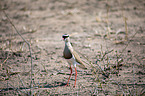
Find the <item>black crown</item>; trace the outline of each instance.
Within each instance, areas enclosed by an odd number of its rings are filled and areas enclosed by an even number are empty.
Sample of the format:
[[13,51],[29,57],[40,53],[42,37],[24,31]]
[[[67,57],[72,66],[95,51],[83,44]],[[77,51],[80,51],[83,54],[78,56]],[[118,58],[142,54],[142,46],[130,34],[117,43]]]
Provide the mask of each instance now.
[[65,39],[66,38],[70,36],[68,34],[64,34],[64,35],[61,37]]

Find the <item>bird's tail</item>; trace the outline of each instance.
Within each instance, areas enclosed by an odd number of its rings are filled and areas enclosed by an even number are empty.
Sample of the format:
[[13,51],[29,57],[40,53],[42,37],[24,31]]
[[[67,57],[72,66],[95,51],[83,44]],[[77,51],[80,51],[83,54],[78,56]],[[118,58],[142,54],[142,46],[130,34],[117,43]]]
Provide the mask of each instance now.
[[78,64],[79,67],[83,69],[88,69],[84,66],[86,65]]

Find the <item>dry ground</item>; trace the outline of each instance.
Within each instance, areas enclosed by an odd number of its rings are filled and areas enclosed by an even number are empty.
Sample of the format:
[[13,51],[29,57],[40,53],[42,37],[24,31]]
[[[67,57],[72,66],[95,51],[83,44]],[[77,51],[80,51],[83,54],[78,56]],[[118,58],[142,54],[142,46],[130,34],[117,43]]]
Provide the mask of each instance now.
[[[1,0],[0,6],[7,14],[21,35],[30,43],[33,63],[33,74],[31,74],[31,63],[29,49],[27,45],[17,33],[10,23],[8,19],[2,10],[0,10],[0,65],[0,95],[12,96],[13,95],[31,95],[29,94],[45,96],[48,95],[54,96],[52,95],[82,95],[93,96],[97,95],[102,96],[106,95],[110,96],[117,95],[145,95],[145,47],[145,0],[73,0]],[[83,70],[78,68],[77,88],[73,88],[74,80],[74,74],[70,81],[70,86],[64,87],[69,76],[69,71],[67,63],[62,56],[64,46],[64,42],[61,40],[61,36],[66,33],[69,34],[74,48],[76,50],[80,53],[81,59],[89,63],[88,58],[92,63],[92,65],[87,63],[88,70]],[[33,78],[32,86],[33,85],[32,93],[30,93],[30,89],[31,75]],[[101,69],[106,73],[103,76]],[[109,77],[105,77],[106,74]]]

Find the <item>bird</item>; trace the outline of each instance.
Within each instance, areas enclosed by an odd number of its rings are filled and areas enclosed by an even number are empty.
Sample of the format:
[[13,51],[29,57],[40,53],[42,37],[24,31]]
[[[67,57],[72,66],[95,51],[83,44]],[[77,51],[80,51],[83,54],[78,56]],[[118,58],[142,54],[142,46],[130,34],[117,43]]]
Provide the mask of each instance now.
[[69,86],[69,81],[71,77],[72,73],[72,64],[75,68],[75,79],[74,88],[76,86],[77,72],[76,66],[77,67],[78,66],[83,69],[87,69],[85,66],[84,62],[83,62],[78,54],[73,48],[70,42],[70,39],[68,34],[63,34],[65,35],[62,35],[63,40],[65,41],[65,45],[63,53],[63,56],[67,61],[69,65],[70,69],[70,73],[67,84],[64,86]]

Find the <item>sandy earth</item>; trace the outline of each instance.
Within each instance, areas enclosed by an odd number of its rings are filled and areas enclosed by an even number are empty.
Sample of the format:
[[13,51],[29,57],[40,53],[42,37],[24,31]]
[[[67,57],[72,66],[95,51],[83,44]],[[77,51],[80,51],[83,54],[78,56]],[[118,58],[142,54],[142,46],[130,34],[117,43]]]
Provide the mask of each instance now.
[[[145,95],[145,47],[145,0],[111,0],[107,2],[107,0],[1,0],[0,7],[3,8],[19,32],[31,45],[33,64],[33,95],[42,95],[40,96],[55,95],[80,95],[95,96],[97,95],[102,96],[106,95],[110,96],[137,95],[141,96]],[[2,10],[0,12],[0,65],[1,63],[0,72],[0,95],[12,96],[15,95],[30,95],[31,69],[31,63],[29,50],[27,45],[16,32],[9,22]],[[66,33],[70,35],[71,41],[74,49],[78,51],[82,59],[86,62],[87,70],[78,69],[77,84],[76,88],[73,88],[75,77],[74,72],[70,82],[70,86],[64,88],[70,73],[69,67],[66,61],[62,56],[64,45],[64,43],[61,36]],[[106,78],[103,74],[97,64],[99,64],[104,71],[110,77]],[[87,58],[91,61],[93,67],[89,64]]]

